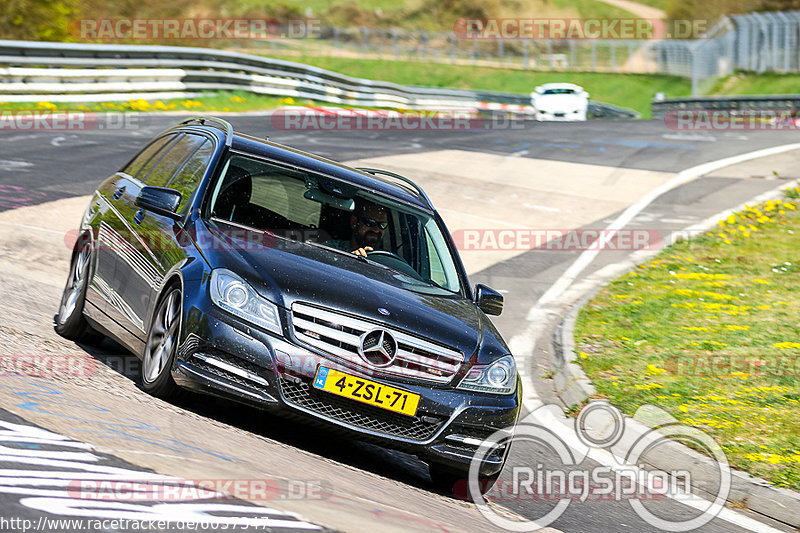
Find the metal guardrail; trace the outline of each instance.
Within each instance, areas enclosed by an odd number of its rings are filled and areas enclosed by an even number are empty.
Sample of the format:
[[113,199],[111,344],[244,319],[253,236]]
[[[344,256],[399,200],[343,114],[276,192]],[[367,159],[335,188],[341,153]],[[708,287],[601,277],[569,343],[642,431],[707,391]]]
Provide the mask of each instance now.
[[161,97],[190,96],[201,91],[226,90],[241,90],[262,94],[320,101],[334,104],[421,109],[476,108],[479,101],[477,92],[402,86],[392,83],[355,78],[303,64],[233,52],[190,47],[76,44],[0,40],[0,101],[82,101],[147,95]]
[[737,111],[764,110],[784,111],[789,110],[800,111],[800,95],[765,95],[761,96],[703,97],[679,98],[651,101],[652,118],[657,119],[662,119],[668,111],[677,110],[714,110]]
[[[203,91],[239,90],[260,94],[311,100],[332,104],[422,110],[462,109],[471,110],[487,110],[487,104],[500,104],[504,112],[510,113],[530,111],[530,98],[526,95],[493,92],[404,86],[392,83],[352,77],[303,64],[234,52],[191,47],[87,44],[0,40],[0,101],[100,101],[192,97]],[[608,116],[636,118],[637,113],[594,102],[595,107],[609,110]]]

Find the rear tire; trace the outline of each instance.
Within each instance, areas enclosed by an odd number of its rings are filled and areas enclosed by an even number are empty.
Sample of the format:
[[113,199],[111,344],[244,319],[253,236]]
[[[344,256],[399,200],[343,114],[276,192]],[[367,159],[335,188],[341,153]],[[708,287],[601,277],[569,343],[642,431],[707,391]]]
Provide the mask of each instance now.
[[92,253],[92,246],[90,241],[86,240],[75,255],[71,263],[69,276],[64,290],[55,321],[55,330],[61,336],[79,343],[92,344],[98,343],[103,339],[103,335],[93,330],[83,315],[86,294],[89,283]]
[[176,286],[171,286],[161,297],[149,329],[141,366],[141,374],[142,386],[145,391],[154,396],[165,400],[174,399],[183,391],[175,382],[171,375],[171,371],[180,336],[182,316],[182,296],[181,289]]

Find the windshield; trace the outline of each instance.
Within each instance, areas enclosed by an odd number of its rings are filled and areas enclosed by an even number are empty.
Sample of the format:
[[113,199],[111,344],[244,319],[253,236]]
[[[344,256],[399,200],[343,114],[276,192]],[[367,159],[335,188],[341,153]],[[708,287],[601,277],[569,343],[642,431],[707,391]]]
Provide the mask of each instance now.
[[575,91],[572,89],[561,88],[557,89],[548,89],[543,92],[544,95],[570,94],[575,94]]
[[365,261],[396,271],[403,282],[418,287],[424,291],[461,293],[461,285],[447,240],[433,217],[425,212],[391,201],[349,184],[320,175],[300,171],[241,154],[231,154],[226,162],[223,171],[212,192],[210,207],[211,218],[259,230],[265,230],[287,239],[325,248],[333,254],[366,252]]

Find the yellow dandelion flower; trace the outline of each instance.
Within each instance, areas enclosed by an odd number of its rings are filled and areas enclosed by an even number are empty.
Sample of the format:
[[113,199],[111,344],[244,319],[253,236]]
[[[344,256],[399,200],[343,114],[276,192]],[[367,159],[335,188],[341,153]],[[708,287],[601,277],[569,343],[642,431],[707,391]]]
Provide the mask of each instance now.
[[794,342],[784,341],[786,342],[782,342],[773,344],[773,347],[781,349],[787,349],[800,348],[800,343]]

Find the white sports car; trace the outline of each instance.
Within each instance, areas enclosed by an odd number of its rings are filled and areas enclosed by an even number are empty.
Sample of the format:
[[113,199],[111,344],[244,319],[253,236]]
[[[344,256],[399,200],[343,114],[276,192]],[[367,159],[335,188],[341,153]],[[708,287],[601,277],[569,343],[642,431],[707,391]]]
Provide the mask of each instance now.
[[535,109],[537,121],[586,121],[589,95],[581,86],[570,83],[549,83],[536,87],[531,94],[531,104]]

